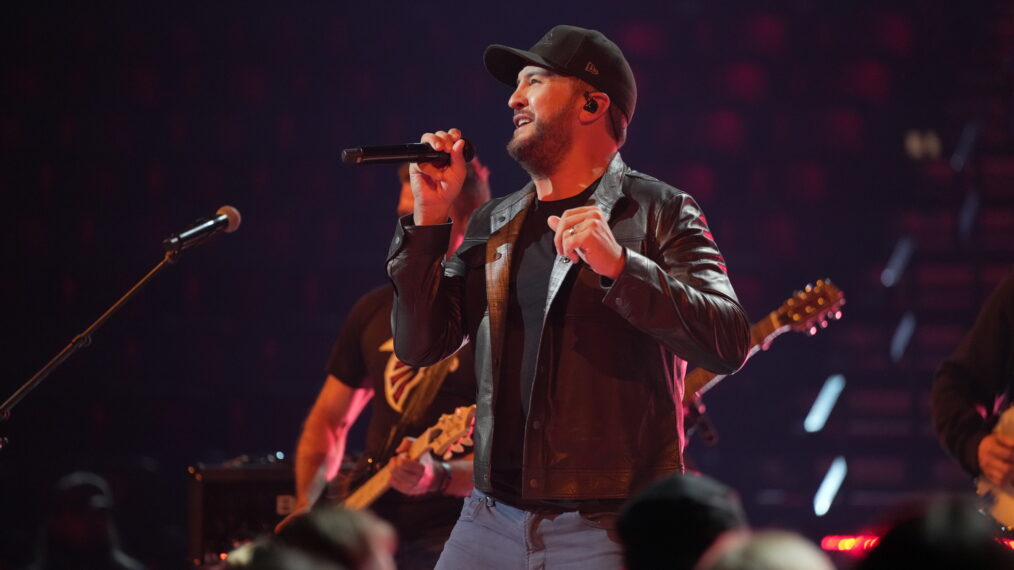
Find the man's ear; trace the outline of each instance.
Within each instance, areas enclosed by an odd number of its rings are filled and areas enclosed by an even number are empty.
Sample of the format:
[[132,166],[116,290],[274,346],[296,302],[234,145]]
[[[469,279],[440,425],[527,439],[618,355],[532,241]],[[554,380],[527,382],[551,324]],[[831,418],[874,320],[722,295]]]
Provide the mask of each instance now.
[[611,103],[608,95],[600,91],[585,91],[583,95],[585,102],[582,108],[582,114],[586,113],[590,116],[582,117],[587,120],[593,120],[607,111]]

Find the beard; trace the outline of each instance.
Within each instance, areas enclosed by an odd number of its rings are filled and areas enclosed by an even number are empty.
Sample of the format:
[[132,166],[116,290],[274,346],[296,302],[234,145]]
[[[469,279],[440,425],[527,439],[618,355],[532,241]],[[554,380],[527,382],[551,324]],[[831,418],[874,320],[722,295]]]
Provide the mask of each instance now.
[[577,112],[569,103],[554,114],[543,119],[536,119],[530,124],[534,127],[529,135],[520,137],[516,134],[511,138],[506,147],[509,154],[533,177],[544,178],[555,173],[572,145],[574,133],[570,125]]

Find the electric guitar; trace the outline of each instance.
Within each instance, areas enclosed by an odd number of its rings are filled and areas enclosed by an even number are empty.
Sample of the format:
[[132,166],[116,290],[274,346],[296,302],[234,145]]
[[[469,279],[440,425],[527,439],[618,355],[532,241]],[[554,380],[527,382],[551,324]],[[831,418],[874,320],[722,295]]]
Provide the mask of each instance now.
[[[475,405],[465,407],[457,407],[452,414],[443,414],[437,422],[412,442],[407,454],[410,459],[417,460],[428,451],[446,460],[451,458],[453,453],[462,452],[466,446],[472,446],[471,435],[474,423]],[[346,508],[355,510],[367,508],[371,504],[391,487],[391,468],[389,462],[348,496],[340,503]]]
[[[807,285],[803,291],[798,291],[780,307],[751,327],[751,346],[747,354],[748,359],[761,350],[767,350],[773,340],[782,334],[789,331],[805,332],[812,336],[821,328],[825,328],[830,320],[837,320],[842,316],[841,307],[845,302],[844,293],[828,279],[816,281],[816,285]],[[702,368],[697,368],[686,375],[683,403],[689,405],[727,376],[716,374]]]

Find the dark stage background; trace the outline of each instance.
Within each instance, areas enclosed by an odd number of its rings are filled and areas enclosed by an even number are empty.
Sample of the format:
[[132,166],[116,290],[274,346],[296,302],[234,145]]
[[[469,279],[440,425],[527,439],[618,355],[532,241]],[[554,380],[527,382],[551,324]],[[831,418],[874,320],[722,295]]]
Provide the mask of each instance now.
[[[744,306],[756,322],[807,282],[830,276],[847,294],[845,318],[814,338],[789,333],[705,398],[722,439],[712,448],[694,440],[689,451],[702,470],[740,489],[752,523],[791,527],[812,537],[857,531],[897,500],[933,491],[966,489],[967,481],[936,444],[928,416],[927,393],[935,365],[956,345],[980,303],[1014,260],[1014,160],[1011,110],[1014,19],[1010,4],[995,2],[714,2],[687,0],[662,3],[393,3],[278,5],[268,2],[93,6],[57,10],[44,3],[7,3],[0,19],[0,185],[2,189],[4,353],[0,398],[10,394],[161,258],[160,239],[227,203],[242,210],[242,229],[192,251],[147,287],[77,355],[21,404],[3,428],[12,442],[0,455],[0,570],[25,565],[51,484],[70,469],[91,468],[112,481],[125,548],[155,568],[180,568],[184,559],[184,486],[188,464],[292,450],[302,420],[323,380],[323,361],[349,307],[359,295],[381,282],[397,193],[394,168],[344,168],[337,159],[341,147],[415,140],[425,130],[458,126],[472,139],[492,173],[494,196],[516,190],[526,177],[502,149],[511,131],[508,90],[485,74],[480,55],[489,42],[528,47],[557,22],[599,28],[624,48],[639,81],[640,100],[623,156],[629,164],[689,191],[703,204]],[[824,430],[807,434],[801,422],[830,374],[844,374],[847,384]],[[836,456],[846,458],[849,472],[827,515],[814,514],[813,495]],[[886,287],[881,274],[894,255],[897,280]]]

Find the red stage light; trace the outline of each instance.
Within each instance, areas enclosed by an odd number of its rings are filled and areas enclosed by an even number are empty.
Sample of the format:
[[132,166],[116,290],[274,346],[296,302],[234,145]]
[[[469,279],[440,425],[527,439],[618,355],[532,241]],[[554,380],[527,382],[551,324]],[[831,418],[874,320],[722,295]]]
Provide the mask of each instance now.
[[858,554],[871,550],[879,541],[880,537],[871,535],[831,535],[824,537],[821,541],[821,548],[827,551],[842,552],[852,554]]
[[[868,535],[828,535],[821,540],[820,545],[823,550],[833,552],[840,552],[853,555],[858,555],[867,552],[876,546],[880,540],[880,536]],[[999,539],[998,537],[997,542],[1014,550],[1014,539]]]

